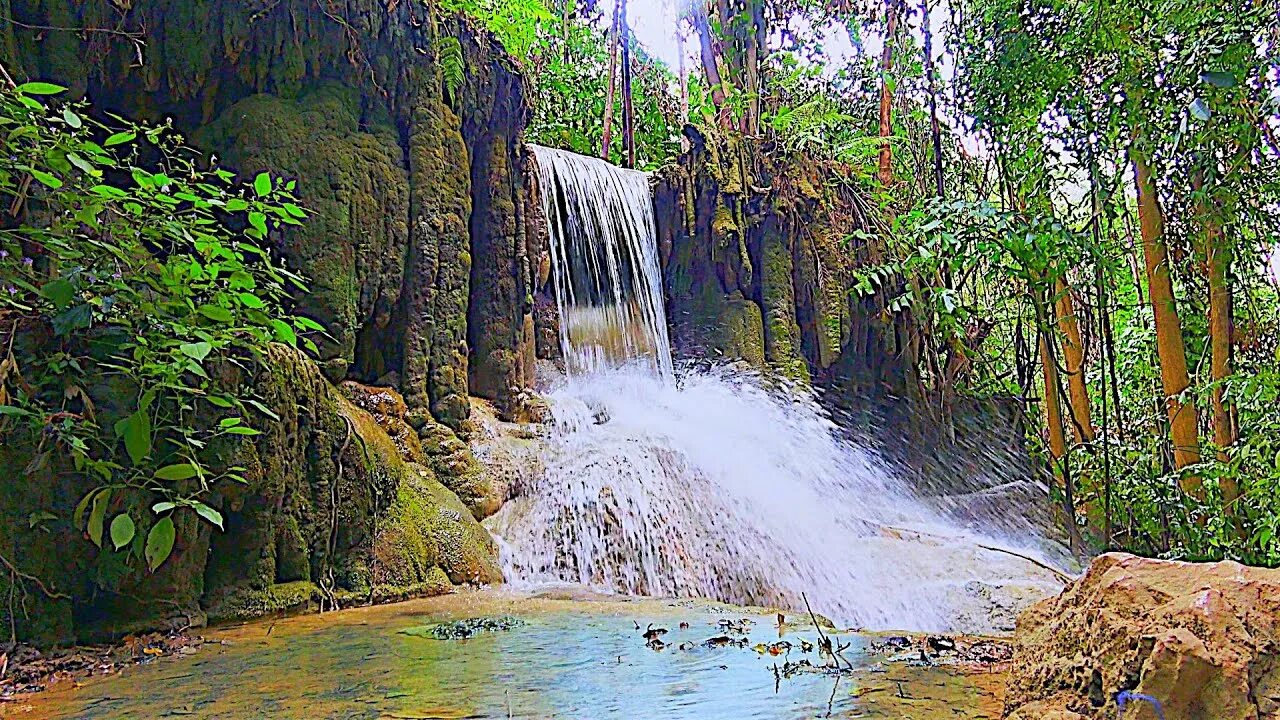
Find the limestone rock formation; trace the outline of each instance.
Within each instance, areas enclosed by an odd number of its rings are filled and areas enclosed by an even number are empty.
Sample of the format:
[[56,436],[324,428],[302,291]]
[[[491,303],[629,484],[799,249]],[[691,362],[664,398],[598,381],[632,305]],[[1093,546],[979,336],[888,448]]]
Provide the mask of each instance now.
[[[472,394],[482,395],[511,418],[524,413],[525,391],[533,382],[535,333],[531,284],[544,263],[522,213],[527,192],[520,135],[528,116],[522,78],[510,56],[486,33],[425,3],[370,0],[249,2],[2,0],[15,22],[0,26],[0,60],[17,79],[55,80],[101,108],[155,121],[167,121],[244,178],[264,170],[294,181],[308,222],[269,239],[308,285],[294,296],[296,312],[321,322],[316,359],[274,347],[262,367],[229,373],[226,382],[247,384],[280,421],[259,422],[264,435],[218,449],[217,465],[245,467],[246,484],[217,483],[205,500],[225,516],[225,533],[186,513],[173,556],[152,575],[86,543],[68,518],[89,486],[70,473],[65,483],[21,483],[0,496],[0,551],[48,581],[57,597],[30,596],[17,626],[24,639],[63,641],[201,619],[251,616],[315,602],[357,602],[444,591],[456,583],[500,581],[493,542],[477,522],[501,502],[484,467],[466,445]],[[0,468],[28,467],[32,448],[2,447]],[[47,509],[61,519],[34,530],[26,518]],[[101,408],[109,414],[112,388],[103,386]],[[111,26],[112,33],[64,31]]]
[[1160,704],[1165,720],[1275,720],[1280,717],[1280,571],[1249,567],[1233,562],[1199,564],[1148,559],[1112,552],[1096,559],[1085,574],[1056,598],[1040,602],[1020,616],[1005,717],[1021,720],[1050,718],[1108,720],[1117,716],[1117,696],[1126,691],[1124,719],[1153,720],[1156,716],[1151,699]]

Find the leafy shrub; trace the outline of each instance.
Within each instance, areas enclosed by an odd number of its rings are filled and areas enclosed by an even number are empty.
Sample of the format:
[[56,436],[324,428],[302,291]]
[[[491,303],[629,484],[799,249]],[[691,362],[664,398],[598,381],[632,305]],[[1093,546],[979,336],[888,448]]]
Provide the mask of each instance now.
[[[63,87],[30,82],[0,96],[0,132],[5,136],[0,168],[0,436],[7,447],[31,449],[23,480],[29,483],[70,482],[63,473],[70,470],[89,485],[71,519],[98,546],[158,568],[171,553],[175,540],[174,513],[192,512],[221,529],[223,517],[201,499],[219,482],[244,482],[237,467],[219,467],[211,445],[216,439],[255,436],[251,418],[273,413],[231,379],[237,366],[248,370],[270,342],[298,343],[298,332],[318,325],[286,313],[287,292],[302,282],[273,259],[267,240],[284,225],[297,225],[306,214],[292,200],[293,183],[258,174],[249,187],[236,183],[231,171],[202,167],[198,156],[167,126],[147,126],[112,116],[110,125],[92,118],[85,103],[45,103],[37,98],[62,93]],[[31,517],[31,525],[66,520],[49,511]]]

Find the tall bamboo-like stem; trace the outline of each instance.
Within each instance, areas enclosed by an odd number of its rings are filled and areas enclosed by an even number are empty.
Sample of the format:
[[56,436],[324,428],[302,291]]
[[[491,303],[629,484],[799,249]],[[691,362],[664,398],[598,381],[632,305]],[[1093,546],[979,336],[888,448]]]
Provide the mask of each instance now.
[[[1135,172],[1138,200],[1139,225],[1146,268],[1149,297],[1153,310],[1162,387],[1173,446],[1174,467],[1180,470],[1200,461],[1197,413],[1194,403],[1183,397],[1190,384],[1184,340],[1172,284],[1172,276],[1165,237],[1165,223],[1150,165],[1144,150],[1136,142],[1131,154]],[[1185,474],[1179,483],[1184,491],[1198,498],[1203,498],[1202,478]]]
[[882,185],[886,187],[892,183],[892,150],[890,140],[892,136],[892,114],[893,92],[890,82],[893,65],[893,46],[896,40],[900,0],[886,0],[886,21],[884,41],[880,66],[882,81],[879,111],[879,135],[881,142],[879,154],[879,177]]
[[618,38],[620,34],[620,14],[623,0],[615,0],[613,18],[610,34],[609,67],[603,120],[601,158],[609,161],[612,127],[612,121],[615,99],[615,79],[617,70]]
[[625,161],[624,166],[633,169],[637,163],[634,130],[634,112],[632,88],[631,35],[627,19],[627,0],[620,0],[620,33],[622,72],[623,112],[623,134]]

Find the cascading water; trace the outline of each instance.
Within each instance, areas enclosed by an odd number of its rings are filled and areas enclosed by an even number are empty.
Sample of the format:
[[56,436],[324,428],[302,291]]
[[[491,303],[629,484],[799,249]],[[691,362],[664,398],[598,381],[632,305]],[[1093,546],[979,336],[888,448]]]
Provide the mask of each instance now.
[[659,376],[668,380],[673,374],[670,348],[664,317],[656,239],[656,229],[647,173],[622,169],[593,158],[532,145],[538,165],[543,208],[548,225],[555,289],[560,317],[560,340],[568,371],[577,376],[624,364],[639,362],[647,365]]
[[542,478],[488,522],[501,541],[504,567],[509,583],[570,581],[632,594],[709,597],[727,601],[803,608],[802,592],[816,610],[842,623],[875,629],[997,630],[972,604],[1007,602],[991,597],[1007,587],[1030,598],[1058,590],[1056,577],[1021,558],[993,549],[997,543],[968,536],[925,506],[870,453],[847,441],[809,393],[766,389],[757,376],[727,367],[673,372],[662,308],[652,206],[646,175],[557,150],[535,147],[543,204],[548,220],[567,377],[547,393],[555,420]]

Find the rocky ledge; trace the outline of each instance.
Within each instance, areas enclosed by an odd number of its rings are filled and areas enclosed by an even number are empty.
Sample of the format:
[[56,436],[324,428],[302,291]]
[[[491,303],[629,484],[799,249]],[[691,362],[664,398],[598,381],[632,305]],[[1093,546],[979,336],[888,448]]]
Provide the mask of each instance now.
[[1233,562],[1202,564],[1147,559],[1117,552],[1098,556],[1085,574],[1056,597],[1033,605],[1018,620],[1015,651],[1004,715],[1009,720],[1157,720],[1280,720],[1280,571],[1249,567]]

